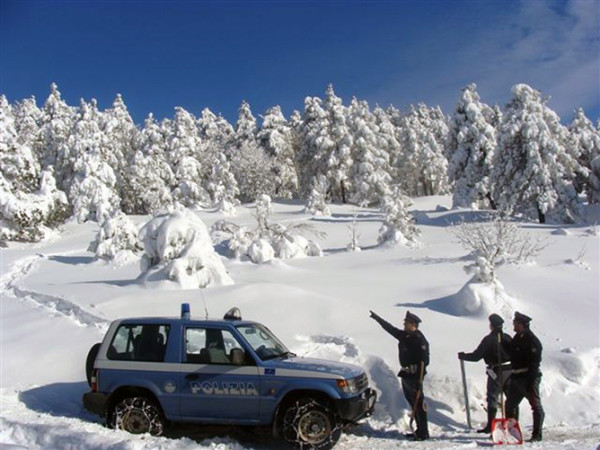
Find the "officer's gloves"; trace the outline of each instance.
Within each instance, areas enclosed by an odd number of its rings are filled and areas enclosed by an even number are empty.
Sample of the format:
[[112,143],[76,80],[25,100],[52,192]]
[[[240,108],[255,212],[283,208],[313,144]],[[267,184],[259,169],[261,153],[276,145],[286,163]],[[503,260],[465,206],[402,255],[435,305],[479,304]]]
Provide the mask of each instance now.
[[459,352],[458,354],[458,358],[461,360],[463,360],[465,356],[465,352]]

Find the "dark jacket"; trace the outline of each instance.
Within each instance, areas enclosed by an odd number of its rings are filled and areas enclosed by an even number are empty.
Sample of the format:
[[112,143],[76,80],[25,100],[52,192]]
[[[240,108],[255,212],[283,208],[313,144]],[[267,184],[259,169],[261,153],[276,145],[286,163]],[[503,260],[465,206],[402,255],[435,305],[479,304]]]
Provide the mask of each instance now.
[[502,347],[508,346],[512,339],[509,335],[500,331],[493,330],[483,338],[479,345],[474,352],[463,354],[462,359],[469,361],[478,361],[483,359],[486,364],[491,367],[496,367],[499,365],[498,349],[498,336],[501,332],[500,359],[500,365],[509,361],[510,361],[510,356],[506,350]]
[[[426,368],[429,363],[429,343],[419,329],[414,332],[410,333],[395,327],[377,315],[373,314],[373,318],[381,325],[383,329],[396,338],[398,341],[399,361],[402,368],[399,374],[402,377],[419,377],[420,363],[423,362]],[[427,373],[424,369],[423,376]]]
[[503,347],[507,350],[510,356],[513,372],[513,376],[518,377],[534,377],[540,374],[540,367],[542,356],[542,345],[538,338],[533,333],[531,330],[527,329],[525,332],[515,335],[510,343]]

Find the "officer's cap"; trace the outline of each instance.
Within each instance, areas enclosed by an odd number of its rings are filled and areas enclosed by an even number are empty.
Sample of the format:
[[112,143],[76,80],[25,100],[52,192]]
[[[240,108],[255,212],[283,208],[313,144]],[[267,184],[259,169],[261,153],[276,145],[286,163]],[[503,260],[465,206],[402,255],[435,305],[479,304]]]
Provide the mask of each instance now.
[[504,321],[499,315],[494,313],[489,316],[489,320],[490,324],[494,327],[500,327],[503,325]]
[[404,320],[407,321],[414,322],[412,323],[419,324],[421,321],[421,319],[417,316],[414,314],[410,313],[410,311],[407,311],[406,315]]
[[526,315],[519,312],[515,312],[514,321],[516,321],[526,325],[530,324],[529,323],[532,319]]

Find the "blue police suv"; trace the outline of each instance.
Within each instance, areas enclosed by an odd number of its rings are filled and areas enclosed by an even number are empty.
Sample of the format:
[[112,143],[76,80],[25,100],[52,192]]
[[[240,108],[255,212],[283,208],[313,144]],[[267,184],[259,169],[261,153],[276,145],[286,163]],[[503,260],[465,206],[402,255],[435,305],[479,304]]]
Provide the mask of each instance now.
[[183,304],[181,318],[130,318],[113,321],[102,343],[94,345],[87,356],[86,369],[91,391],[84,394],[83,402],[86,409],[105,418],[108,426],[136,434],[145,433],[161,435],[166,423],[230,424],[262,426],[271,425],[275,437],[294,447],[323,449],[333,447],[339,439],[344,425],[354,423],[372,413],[376,399],[376,392],[369,388],[367,375],[361,367],[332,361],[298,357],[289,351],[269,329],[259,323],[243,320],[238,309],[233,307],[221,320],[198,320],[190,318],[188,304]]

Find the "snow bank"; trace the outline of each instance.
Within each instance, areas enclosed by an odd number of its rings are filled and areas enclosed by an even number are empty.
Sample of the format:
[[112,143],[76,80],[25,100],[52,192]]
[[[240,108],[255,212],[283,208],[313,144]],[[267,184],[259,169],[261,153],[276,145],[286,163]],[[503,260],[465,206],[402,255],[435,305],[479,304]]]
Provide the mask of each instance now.
[[214,249],[206,226],[194,213],[186,209],[182,209],[169,214],[158,215],[145,224],[140,231],[139,237],[143,244],[144,252],[141,263],[143,283],[160,282],[168,280],[176,283],[184,289],[191,289],[234,284],[232,280]]

